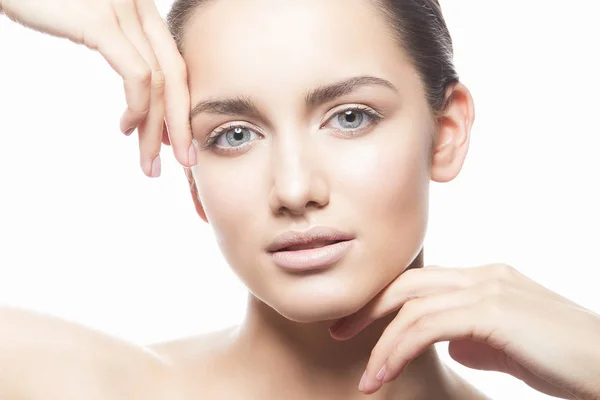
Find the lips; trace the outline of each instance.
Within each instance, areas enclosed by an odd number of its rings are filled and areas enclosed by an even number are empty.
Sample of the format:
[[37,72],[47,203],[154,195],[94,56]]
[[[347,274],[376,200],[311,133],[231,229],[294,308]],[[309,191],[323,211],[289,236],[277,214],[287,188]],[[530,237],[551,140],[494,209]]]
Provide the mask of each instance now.
[[328,269],[339,263],[355,244],[355,235],[325,226],[317,226],[303,232],[289,231],[278,235],[267,248],[275,265],[291,273],[295,273]]
[[322,226],[317,226],[303,232],[293,231],[284,232],[276,237],[267,248],[268,252],[287,251],[294,251],[318,248],[354,239],[353,235],[333,228]]
[[306,244],[300,244],[296,245],[288,246],[279,250],[280,251],[290,251],[303,250],[323,247],[326,246],[337,243],[341,242],[339,241],[316,241]]

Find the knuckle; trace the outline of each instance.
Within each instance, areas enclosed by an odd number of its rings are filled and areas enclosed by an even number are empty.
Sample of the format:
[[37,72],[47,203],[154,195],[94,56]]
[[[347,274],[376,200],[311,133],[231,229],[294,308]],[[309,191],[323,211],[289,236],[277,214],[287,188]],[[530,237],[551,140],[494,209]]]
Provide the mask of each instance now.
[[[410,282],[411,280],[418,279],[419,273],[418,274],[418,269],[414,269],[410,269],[404,270],[401,275],[402,279],[401,277],[402,282]],[[405,286],[410,287],[410,284],[406,283],[401,286]]]
[[[149,105],[145,105],[138,108],[128,105],[128,109],[130,113],[134,115],[134,117],[141,120],[150,110],[150,109]],[[142,125],[138,126],[138,130],[141,136],[143,136],[144,128],[140,127]]]
[[390,353],[390,358],[392,358],[398,360],[400,353],[401,355],[402,345],[403,344],[402,340],[399,340],[395,342]]
[[395,342],[393,346],[389,353],[388,360],[392,360],[395,366],[396,365],[404,363],[401,356],[402,352],[402,347],[401,342]]
[[412,298],[407,301],[403,304],[401,308],[402,310],[402,315],[414,315],[414,314],[418,308],[419,304],[418,298]]
[[497,278],[503,280],[511,279],[514,278],[516,270],[511,266],[507,264],[501,263],[499,264],[494,264],[492,267],[493,275]]
[[145,66],[143,67],[141,66],[137,68],[132,72],[132,77],[135,81],[140,83],[146,85],[150,84],[152,79],[152,72],[149,67]]
[[421,331],[422,332],[423,332],[427,331],[430,327],[431,321],[428,315],[426,315],[414,322],[410,328],[412,330],[419,333],[417,333],[418,336]]
[[153,72],[152,77],[152,89],[156,90],[160,92],[164,92],[166,81],[165,76],[162,70],[158,69]]

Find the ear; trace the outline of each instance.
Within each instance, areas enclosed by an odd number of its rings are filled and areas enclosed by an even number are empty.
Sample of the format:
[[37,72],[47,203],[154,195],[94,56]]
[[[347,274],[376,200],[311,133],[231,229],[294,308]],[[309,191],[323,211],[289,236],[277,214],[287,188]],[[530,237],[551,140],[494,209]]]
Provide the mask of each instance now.
[[184,172],[186,176],[189,186],[190,191],[194,204],[197,213],[201,218],[203,220],[208,223],[206,215],[202,205],[199,199],[197,188],[193,174],[191,168],[184,167]]
[[431,180],[438,182],[447,182],[453,180],[461,170],[468,151],[471,129],[475,116],[473,99],[468,89],[459,81],[453,86],[449,87],[446,92],[447,106],[437,118],[438,128],[437,135],[433,144],[431,163]]

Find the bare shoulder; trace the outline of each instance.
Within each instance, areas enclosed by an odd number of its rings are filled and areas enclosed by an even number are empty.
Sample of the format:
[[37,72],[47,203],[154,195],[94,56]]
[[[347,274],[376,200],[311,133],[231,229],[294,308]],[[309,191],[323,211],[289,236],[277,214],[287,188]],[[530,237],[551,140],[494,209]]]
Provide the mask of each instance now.
[[117,399],[147,399],[158,400],[167,399],[172,390],[170,364],[150,349],[126,341],[80,324],[37,312],[17,308],[1,307],[0,312],[0,368],[3,372],[0,376],[0,398],[18,398],[39,399],[56,398],[67,399],[76,398],[99,399],[106,398]]
[[[239,331],[239,326],[233,326],[215,331],[169,341],[157,343],[148,346],[149,349],[171,365],[181,390],[186,393],[186,398],[195,398],[199,396],[213,398],[227,398],[228,390],[233,390],[235,385],[224,385],[223,377],[230,376],[232,359],[231,354],[232,346]],[[232,398],[237,396],[232,394]]]
[[225,355],[228,351],[239,330],[239,326],[232,326],[226,328],[189,337],[181,338],[169,341],[156,343],[147,346],[149,350],[153,352],[163,359],[167,360],[173,365],[180,368],[200,367],[217,361],[220,357]]

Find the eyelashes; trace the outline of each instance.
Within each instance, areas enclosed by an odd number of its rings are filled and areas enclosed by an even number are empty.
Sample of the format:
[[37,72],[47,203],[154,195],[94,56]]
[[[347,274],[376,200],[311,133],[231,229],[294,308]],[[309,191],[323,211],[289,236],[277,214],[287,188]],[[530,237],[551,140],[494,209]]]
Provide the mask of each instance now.
[[[257,136],[259,141],[265,137],[247,124],[236,122],[220,127],[213,131],[201,147],[206,150],[211,150],[222,153],[233,153],[240,152],[247,148],[254,141]],[[320,127],[321,129],[332,122],[337,123],[338,126],[331,129],[342,135],[350,137],[356,136],[378,124],[383,118],[382,113],[373,108],[362,105],[351,105],[343,108],[335,113],[324,122]]]

